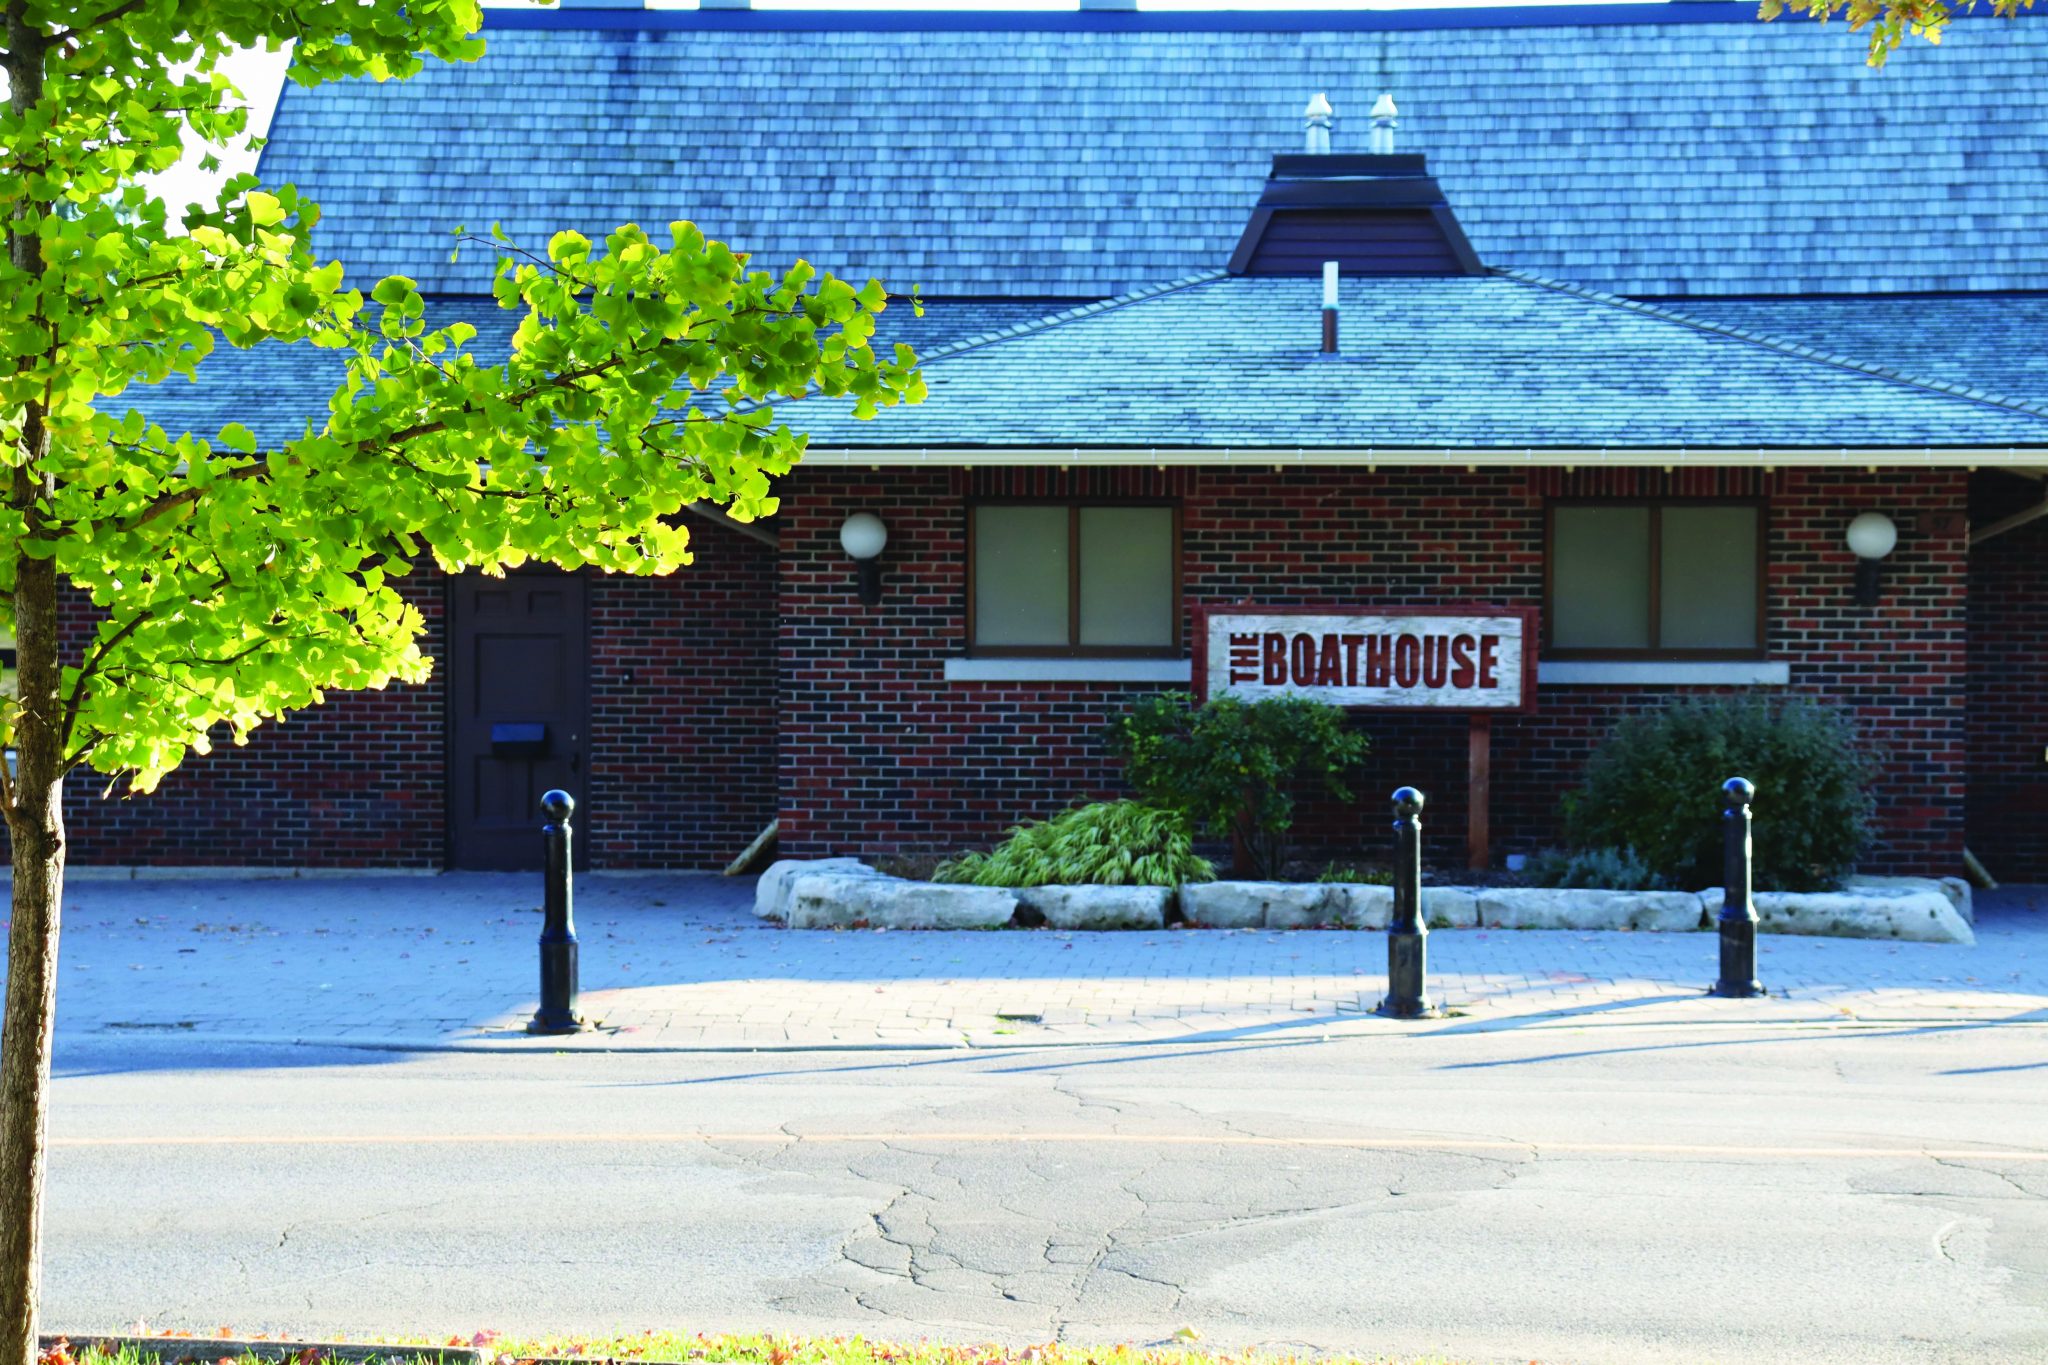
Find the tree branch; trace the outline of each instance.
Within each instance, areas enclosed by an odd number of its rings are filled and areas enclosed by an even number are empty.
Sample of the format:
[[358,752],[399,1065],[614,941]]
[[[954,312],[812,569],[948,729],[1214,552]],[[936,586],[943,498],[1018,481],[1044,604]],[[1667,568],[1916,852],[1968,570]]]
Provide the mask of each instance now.
[[64,760],[64,772],[67,777],[85,762],[92,752],[106,737],[102,732],[95,731],[79,748],[71,752]]
[[539,268],[577,285],[579,289],[589,289],[593,287],[590,282],[558,266],[549,258],[508,240],[484,237],[471,233],[464,233],[456,237],[457,244],[474,243],[482,245],[498,253],[523,258]]
[[113,634],[100,642],[84,663],[65,702],[59,734],[60,746],[68,748],[90,679],[96,675],[107,654],[154,616],[154,610],[144,609]]
[[[442,417],[419,423],[376,438],[367,438],[355,444],[358,454],[392,452],[409,440],[446,431],[451,417]],[[509,406],[516,407],[544,392],[569,386],[579,380],[598,376],[624,363],[628,356],[616,356],[597,364],[551,376],[507,401]],[[198,501],[204,490],[197,486],[188,486],[158,498],[123,530],[133,532],[180,507]],[[220,475],[220,479],[242,479],[260,477],[268,472],[270,452],[257,458],[253,464],[237,467]],[[474,413],[475,409],[465,402],[452,416]],[[470,490],[489,493],[493,490]]]
[[75,41],[79,36],[107,26],[148,4],[151,0],[124,0],[111,10],[88,22],[53,31],[49,36],[51,42]]
[[[180,507],[197,501],[204,489],[195,485],[161,496],[142,512],[138,518],[122,530],[132,532]],[[267,460],[260,459],[255,463],[235,468],[220,475],[220,479],[241,479],[258,477],[268,472]]]

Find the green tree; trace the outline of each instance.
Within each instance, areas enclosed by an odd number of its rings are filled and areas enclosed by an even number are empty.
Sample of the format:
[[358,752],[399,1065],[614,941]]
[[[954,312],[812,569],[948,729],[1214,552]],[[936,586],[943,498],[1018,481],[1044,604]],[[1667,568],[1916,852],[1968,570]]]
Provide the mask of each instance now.
[[[327,691],[424,680],[420,617],[397,589],[417,563],[497,573],[528,560],[632,574],[665,574],[690,560],[678,510],[705,501],[746,520],[774,510],[769,481],[796,463],[805,441],[774,418],[774,399],[848,400],[860,415],[924,394],[908,348],[881,359],[868,345],[885,290],[841,282],[801,264],[776,277],[682,223],[658,239],[629,224],[596,244],[566,231],[534,253],[500,241],[495,299],[519,318],[507,360],[478,357],[468,325],[432,328],[412,281],[387,277],[363,295],[313,249],[317,209],[289,187],[233,178],[214,203],[174,219],[140,179],[175,164],[188,142],[224,146],[245,135],[247,110],[216,64],[234,48],[294,43],[293,79],[407,78],[427,59],[471,61],[482,53],[476,0],[4,0],[7,109],[0,121],[0,208],[7,245],[0,286],[0,620],[17,638],[19,692],[0,719],[19,766],[0,778],[14,873],[0,1084],[0,1365],[33,1363],[47,1088],[65,850],[61,800],[66,775],[86,764],[146,792],[221,725],[239,741],[263,719],[319,702]],[[113,398],[194,370],[220,345],[299,344],[337,352],[347,373],[323,421],[268,449],[239,421],[214,432],[169,431]],[[97,624],[80,649],[59,647],[59,599],[66,586],[90,601]]]
[[[1958,12],[1967,13],[1977,8],[1978,0],[1966,0],[1958,7],[1953,7],[1945,0],[1760,0],[1759,17],[1770,22],[1788,11],[1807,14],[1823,22],[1843,13],[1853,33],[1869,28],[1867,64],[1881,67],[1909,34],[1938,46],[1948,24]],[[1990,11],[1999,18],[2016,18],[2022,9],[2031,9],[2035,0],[1990,0]]]

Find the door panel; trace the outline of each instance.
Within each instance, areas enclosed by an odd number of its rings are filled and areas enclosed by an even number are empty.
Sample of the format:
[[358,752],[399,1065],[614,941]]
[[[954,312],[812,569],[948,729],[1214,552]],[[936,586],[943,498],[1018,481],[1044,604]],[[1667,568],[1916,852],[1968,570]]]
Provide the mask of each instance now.
[[558,786],[577,798],[575,854],[578,865],[585,863],[588,847],[583,778],[586,765],[588,648],[585,582],[579,576],[534,572],[493,579],[473,574],[452,580],[450,669],[451,797],[449,865],[459,869],[538,869],[542,861],[540,796]]

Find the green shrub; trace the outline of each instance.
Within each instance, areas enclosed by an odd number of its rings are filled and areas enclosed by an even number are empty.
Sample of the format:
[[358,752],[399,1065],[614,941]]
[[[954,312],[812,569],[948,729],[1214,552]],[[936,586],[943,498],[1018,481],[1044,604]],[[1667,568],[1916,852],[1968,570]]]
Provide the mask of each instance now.
[[1393,885],[1393,873],[1383,869],[1361,869],[1332,862],[1315,878],[1319,884]]
[[1369,744],[1364,736],[1347,729],[1342,709],[1305,698],[1283,697],[1248,703],[1226,695],[1196,708],[1186,693],[1166,693],[1144,698],[1111,728],[1109,739],[1133,786],[1150,804],[1182,812],[1193,825],[1213,837],[1231,837],[1240,856],[1239,872],[1261,877],[1276,876],[1285,866],[1297,788],[1313,788],[1342,801],[1351,799],[1342,775],[1362,761]]
[[1018,826],[992,853],[973,852],[943,863],[933,872],[932,880],[1011,888],[1077,884],[1165,886],[1212,880],[1213,865],[1193,852],[1190,827],[1181,813],[1127,800],[1087,805],[1047,820]]
[[1545,850],[1530,861],[1530,877],[1537,885],[1547,887],[1622,890],[1666,890],[1664,879],[1632,848],[1597,847],[1568,852],[1555,849]]
[[1755,783],[1754,876],[1758,889],[1819,890],[1838,886],[1870,844],[1872,800],[1865,789],[1875,766],[1858,744],[1849,721],[1837,711],[1810,701],[1724,697],[1681,700],[1625,719],[1589,761],[1583,786],[1566,801],[1568,841],[1577,849],[1631,848],[1665,881],[1688,890],[1718,885],[1722,882],[1721,784],[1740,775]]

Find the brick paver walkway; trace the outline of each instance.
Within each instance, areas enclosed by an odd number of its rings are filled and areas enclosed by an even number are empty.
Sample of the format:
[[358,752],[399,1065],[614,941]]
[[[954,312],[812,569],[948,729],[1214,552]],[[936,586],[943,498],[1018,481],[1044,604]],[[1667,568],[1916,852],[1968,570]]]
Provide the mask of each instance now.
[[535,1006],[539,885],[531,874],[336,879],[75,881],[70,890],[60,981],[60,1033],[474,1048],[758,1048],[1154,1042],[1397,1030],[1646,1024],[1927,1022],[2048,1024],[2048,887],[1980,895],[1976,947],[1766,936],[1760,953],[1769,999],[1734,1003],[1701,996],[1717,967],[1714,935],[1442,929],[1429,937],[1433,991],[1456,1015],[1435,1024],[1395,1024],[1367,1013],[1384,991],[1385,937],[1340,931],[991,932],[787,931],[749,914],[751,883],[708,876],[581,876],[577,888],[584,1012],[601,1026],[574,1039],[529,1039],[519,1031]]

